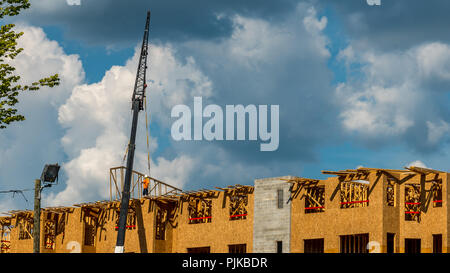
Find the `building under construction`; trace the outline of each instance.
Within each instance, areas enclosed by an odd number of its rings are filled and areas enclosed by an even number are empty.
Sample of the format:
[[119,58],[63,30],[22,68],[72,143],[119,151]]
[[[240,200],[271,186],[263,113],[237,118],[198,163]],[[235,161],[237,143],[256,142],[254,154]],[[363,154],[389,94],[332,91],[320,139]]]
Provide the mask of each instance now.
[[[250,186],[236,185],[187,192],[152,178],[149,196],[141,197],[141,182],[144,175],[134,171],[131,188],[134,195],[130,200],[126,227],[125,252],[174,253],[267,253],[272,252],[313,253],[352,253],[381,252],[388,253],[447,252],[449,241],[449,208],[447,204],[449,177],[447,172],[417,167],[410,167],[403,170],[360,168],[355,170],[321,171],[331,177],[324,180],[303,178],[291,176],[257,179]],[[110,200],[79,204],[69,207],[51,207],[41,209],[41,252],[50,253],[76,252],[93,253],[113,253],[117,235],[121,190],[125,166],[110,169]],[[33,211],[10,211],[7,216],[0,218],[1,228],[1,253],[33,252]]]

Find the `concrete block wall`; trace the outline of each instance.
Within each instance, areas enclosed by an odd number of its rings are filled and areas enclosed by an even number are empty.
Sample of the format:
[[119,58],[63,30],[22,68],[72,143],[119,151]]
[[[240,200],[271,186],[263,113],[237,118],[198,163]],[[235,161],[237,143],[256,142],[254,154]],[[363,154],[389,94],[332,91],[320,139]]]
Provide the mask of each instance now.
[[[254,212],[253,235],[253,253],[277,253],[277,241],[282,241],[282,253],[290,253],[291,211],[291,202],[287,203],[290,195],[289,188],[290,184],[281,179],[290,179],[292,176],[286,176],[282,177],[259,179],[255,180],[254,197]],[[283,204],[282,208],[278,208],[278,190],[282,189],[283,195]]]

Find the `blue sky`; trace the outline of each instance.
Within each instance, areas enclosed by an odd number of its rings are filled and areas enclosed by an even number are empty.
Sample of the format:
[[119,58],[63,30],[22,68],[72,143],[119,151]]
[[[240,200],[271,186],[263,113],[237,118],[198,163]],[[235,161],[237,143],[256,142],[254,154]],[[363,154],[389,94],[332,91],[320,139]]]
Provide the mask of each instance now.
[[[148,80],[152,167],[150,175],[187,190],[237,184],[252,184],[256,178],[292,175],[313,178],[326,178],[319,171],[362,167],[400,168],[413,163],[448,172],[448,133],[450,129],[449,96],[450,78],[450,40],[446,28],[450,22],[444,11],[450,4],[443,1],[382,1],[381,6],[370,6],[363,0],[334,1],[330,0],[240,1],[200,1],[189,4],[185,1],[143,1],[81,0],[80,5],[69,5],[63,0],[30,1],[33,7],[12,19],[25,34],[20,45],[26,49],[15,65],[26,81],[60,72],[62,85],[52,90],[44,90],[39,94],[22,94],[19,109],[28,119],[24,122],[14,124],[0,132],[0,190],[32,188],[33,179],[38,178],[45,163],[59,162],[62,166],[60,184],[44,192],[44,205],[63,205],[109,198],[108,168],[120,165],[128,139],[130,127],[130,99],[137,66],[137,52],[142,38],[146,9],[152,10]],[[204,104],[280,105],[280,146],[275,152],[260,152],[258,143],[250,141],[174,141],[170,134],[170,111],[177,103],[192,106],[194,96],[202,96]],[[145,116],[141,112],[135,166],[138,171],[146,171],[146,149]],[[2,195],[0,211],[21,208],[33,208],[22,197]],[[27,192],[27,198],[31,200],[32,192]]]

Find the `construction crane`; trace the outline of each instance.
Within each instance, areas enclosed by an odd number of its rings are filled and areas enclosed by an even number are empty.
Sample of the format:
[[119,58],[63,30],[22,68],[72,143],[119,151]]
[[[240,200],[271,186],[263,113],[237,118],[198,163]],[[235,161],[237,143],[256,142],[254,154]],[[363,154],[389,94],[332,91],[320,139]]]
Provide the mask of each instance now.
[[148,52],[148,42],[150,18],[150,12],[148,10],[144,34],[138,67],[132,99],[132,108],[133,114],[131,131],[129,145],[128,143],[127,165],[126,163],[125,181],[123,187],[118,225],[118,230],[115,253],[124,253],[124,248],[127,215],[129,206],[131,177],[132,176],[134,156],[136,135],[139,112],[144,109],[145,90],[147,86],[146,81],[147,58]]

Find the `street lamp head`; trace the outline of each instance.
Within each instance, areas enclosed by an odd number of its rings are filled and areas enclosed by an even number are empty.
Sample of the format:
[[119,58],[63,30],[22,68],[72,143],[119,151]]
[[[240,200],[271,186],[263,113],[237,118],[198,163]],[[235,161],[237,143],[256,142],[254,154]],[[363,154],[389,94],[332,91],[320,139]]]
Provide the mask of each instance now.
[[48,182],[53,183],[57,180],[60,167],[58,164],[46,164],[43,170],[41,177],[41,181],[44,182]]

